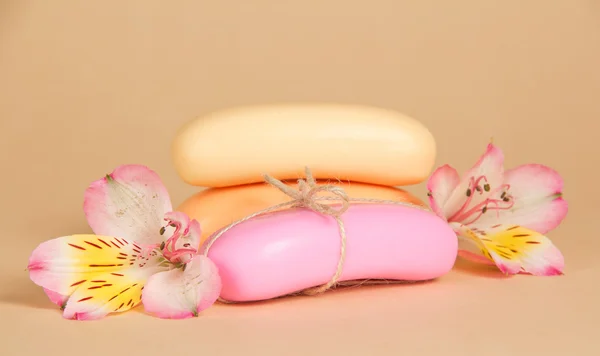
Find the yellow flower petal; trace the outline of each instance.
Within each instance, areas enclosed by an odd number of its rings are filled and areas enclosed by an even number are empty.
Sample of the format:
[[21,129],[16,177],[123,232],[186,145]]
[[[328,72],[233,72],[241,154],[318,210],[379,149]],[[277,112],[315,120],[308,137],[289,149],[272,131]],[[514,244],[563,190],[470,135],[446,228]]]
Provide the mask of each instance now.
[[159,257],[156,252],[150,252],[133,242],[120,238],[92,235],[85,234],[61,237],[44,242],[33,251],[29,263],[30,278],[37,284],[54,294],[62,295],[67,300],[64,309],[64,316],[68,318],[91,319],[101,317],[111,312],[127,310],[139,303],[141,299],[141,291],[145,282],[150,275],[165,269],[159,266]]
[[143,287],[147,279],[152,273],[142,273],[152,271],[141,269],[135,269],[133,268],[121,273],[110,272],[112,273],[95,274],[94,279],[87,280],[78,286],[74,292],[69,298],[65,307],[63,316],[69,319],[88,320],[100,318],[110,313],[126,311],[138,305],[141,301]]
[[473,241],[480,250],[482,254],[495,263],[502,272],[509,274],[515,274],[522,271],[535,275],[545,276],[562,274],[564,266],[564,259],[561,253],[546,236],[532,230],[516,225],[497,225],[484,229],[462,225],[456,229],[459,234]]

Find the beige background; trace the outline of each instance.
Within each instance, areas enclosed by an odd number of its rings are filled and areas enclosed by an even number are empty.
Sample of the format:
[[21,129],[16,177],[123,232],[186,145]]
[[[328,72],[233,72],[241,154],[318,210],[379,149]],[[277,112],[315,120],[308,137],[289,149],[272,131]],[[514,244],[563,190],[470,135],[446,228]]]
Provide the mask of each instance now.
[[[598,221],[600,99],[600,2],[595,0],[531,1],[347,1],[20,1],[0,0],[1,232],[0,355],[34,355],[39,352],[67,355],[149,354],[260,355],[599,355],[600,240],[591,226]],[[64,320],[24,271],[30,251],[45,239],[88,230],[82,210],[83,189],[90,183],[123,162],[147,164],[160,173],[177,205],[197,189],[182,184],[169,161],[169,144],[181,124],[205,112],[237,105],[285,101],[326,101],[373,105],[399,110],[422,121],[434,133],[439,147],[438,164],[449,162],[463,170],[476,159],[491,136],[505,151],[508,167],[532,161],[549,165],[563,173],[571,212],[561,227],[549,235],[567,256],[566,276],[558,278],[501,277],[496,273],[459,264],[452,273],[435,282],[421,285],[368,288],[330,292],[320,297],[292,298],[241,306],[215,306],[193,320],[169,322],[135,311],[89,324]],[[423,184],[409,189],[424,198]]]

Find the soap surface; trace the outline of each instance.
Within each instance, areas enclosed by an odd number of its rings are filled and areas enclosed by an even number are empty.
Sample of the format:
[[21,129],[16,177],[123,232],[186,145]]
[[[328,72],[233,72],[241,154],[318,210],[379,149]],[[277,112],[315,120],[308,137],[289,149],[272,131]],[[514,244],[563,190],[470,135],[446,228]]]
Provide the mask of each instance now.
[[[296,208],[276,212],[241,223],[223,234],[208,251],[208,256],[218,267],[222,282],[221,298],[238,302],[270,299],[327,283],[334,274],[340,255],[340,238],[338,228],[334,219],[303,208]],[[340,281],[367,279],[380,279],[417,281],[435,279],[445,274],[453,267],[457,254],[457,237],[447,223],[430,212],[402,206],[373,204],[351,205],[342,218],[347,232],[346,259]],[[200,251],[205,251],[207,241]]]
[[[233,222],[263,209],[292,200],[291,198],[276,188],[264,183],[245,185],[221,188],[212,188],[206,189],[190,197],[176,209],[185,213],[190,217],[197,220],[201,227],[201,243],[217,230]],[[343,188],[347,195],[352,198],[367,198],[385,200],[404,201],[417,205],[426,206],[421,200],[404,190],[392,187],[352,182],[328,181],[316,181],[319,186],[329,184]],[[288,181],[287,186],[297,189],[298,183]],[[321,201],[325,204],[335,204],[335,201]]]
[[267,173],[280,180],[304,178],[304,170],[307,165],[316,178],[346,180],[392,186],[415,184],[424,181],[432,169],[435,160],[436,148],[433,136],[421,123],[400,113],[385,109],[361,106],[325,104],[301,105],[279,105],[244,107],[216,112],[189,122],[180,129],[172,144],[172,156],[176,170],[183,180],[193,186],[218,187],[263,182],[262,174]]

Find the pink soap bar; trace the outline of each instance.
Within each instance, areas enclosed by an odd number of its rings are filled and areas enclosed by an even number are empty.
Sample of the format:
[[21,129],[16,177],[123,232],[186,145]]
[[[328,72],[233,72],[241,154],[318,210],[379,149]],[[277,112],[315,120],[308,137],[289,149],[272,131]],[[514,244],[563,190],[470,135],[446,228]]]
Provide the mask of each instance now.
[[[335,219],[306,209],[297,208],[276,212],[249,220],[234,227],[225,233],[211,246],[208,255],[218,267],[222,282],[221,298],[238,302],[270,299],[327,283],[335,273],[340,253],[341,240]],[[445,274],[453,267],[457,254],[457,237],[446,222],[429,212],[404,206],[372,204],[354,204],[341,216],[346,228],[346,259],[340,281],[367,279],[405,280],[414,281],[435,279]]]

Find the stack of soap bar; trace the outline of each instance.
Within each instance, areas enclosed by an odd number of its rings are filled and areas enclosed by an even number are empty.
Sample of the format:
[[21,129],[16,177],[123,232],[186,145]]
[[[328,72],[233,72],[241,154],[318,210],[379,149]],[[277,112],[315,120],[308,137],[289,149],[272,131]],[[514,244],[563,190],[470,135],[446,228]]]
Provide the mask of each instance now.
[[[173,158],[176,169],[183,180],[189,184],[208,188],[187,199],[178,209],[199,221],[203,231],[202,240],[231,223],[255,212],[292,199],[263,182],[263,174],[267,173],[293,187],[297,178],[304,178],[304,170],[308,165],[319,184],[332,184],[342,187],[350,197],[401,201],[424,207],[422,201],[396,186],[420,183],[426,179],[432,168],[435,158],[435,142],[429,131],[418,121],[389,110],[360,106],[315,104],[311,105],[280,105],[247,107],[216,112],[190,122],[180,130],[173,144]],[[277,211],[243,222],[224,233],[211,247],[208,256],[218,265],[223,283],[221,298],[233,301],[248,301],[272,298],[326,283],[335,272],[340,254],[341,240],[335,219],[305,209],[295,208]],[[455,235],[446,223],[430,212],[408,206],[364,203],[352,204],[342,218],[346,227],[347,237],[345,266],[340,281],[360,279],[426,280],[439,277],[450,270],[456,258],[457,244]]]

